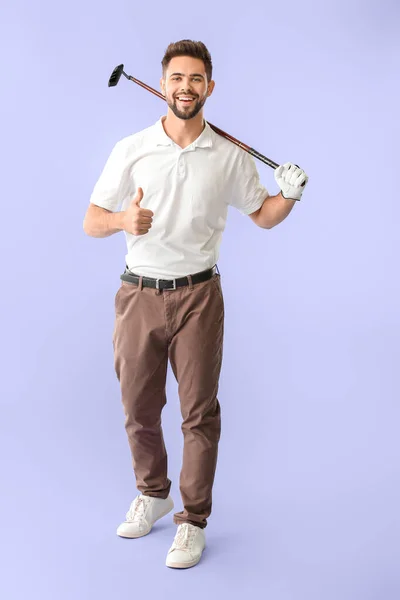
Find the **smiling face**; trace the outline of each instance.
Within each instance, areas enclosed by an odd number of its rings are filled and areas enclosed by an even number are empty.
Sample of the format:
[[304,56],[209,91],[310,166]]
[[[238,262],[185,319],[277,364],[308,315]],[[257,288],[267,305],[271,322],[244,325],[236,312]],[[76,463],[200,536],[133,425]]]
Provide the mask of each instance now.
[[163,77],[160,82],[161,86],[161,90],[166,99],[168,105],[172,112],[180,119],[186,120],[194,118],[202,109],[206,101],[207,97],[211,95],[215,85],[214,81],[208,82],[203,60],[186,56],[180,56],[172,58]]

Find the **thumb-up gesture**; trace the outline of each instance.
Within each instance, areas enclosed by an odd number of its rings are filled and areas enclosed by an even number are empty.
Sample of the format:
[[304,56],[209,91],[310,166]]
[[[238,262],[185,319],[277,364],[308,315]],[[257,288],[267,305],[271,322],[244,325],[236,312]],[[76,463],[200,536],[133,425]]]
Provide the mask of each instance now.
[[152,218],[154,214],[151,210],[145,209],[140,207],[140,203],[143,197],[143,190],[140,186],[130,205],[124,213],[123,222],[123,228],[126,232],[137,236],[147,234],[152,225]]

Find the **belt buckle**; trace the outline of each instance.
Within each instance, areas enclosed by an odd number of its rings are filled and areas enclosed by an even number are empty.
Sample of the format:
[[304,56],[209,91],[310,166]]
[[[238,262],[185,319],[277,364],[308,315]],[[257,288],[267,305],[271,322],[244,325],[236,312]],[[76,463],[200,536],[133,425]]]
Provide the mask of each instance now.
[[[163,290],[175,290],[177,289],[176,284],[176,279],[173,279],[173,287],[163,288]],[[156,289],[158,290],[160,289],[159,284],[160,279],[156,279]]]

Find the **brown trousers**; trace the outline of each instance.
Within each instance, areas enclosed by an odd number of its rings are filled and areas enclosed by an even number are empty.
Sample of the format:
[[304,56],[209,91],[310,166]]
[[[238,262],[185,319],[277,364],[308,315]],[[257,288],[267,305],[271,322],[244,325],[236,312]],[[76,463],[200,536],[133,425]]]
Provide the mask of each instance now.
[[212,488],[215,474],[221,427],[220,405],[217,396],[223,349],[224,321],[224,304],[220,275],[216,273],[212,278],[204,282],[162,291],[122,281],[115,298],[115,324],[113,338],[115,372],[120,383],[126,430],[130,447],[137,488],[143,495],[167,498],[172,484],[167,475],[167,455],[162,432],[161,413],[166,401],[166,382],[168,357],[178,385],[184,441],[182,466],[180,476],[180,489],[184,510],[173,515],[173,523],[178,524],[188,522],[205,529],[212,506]]

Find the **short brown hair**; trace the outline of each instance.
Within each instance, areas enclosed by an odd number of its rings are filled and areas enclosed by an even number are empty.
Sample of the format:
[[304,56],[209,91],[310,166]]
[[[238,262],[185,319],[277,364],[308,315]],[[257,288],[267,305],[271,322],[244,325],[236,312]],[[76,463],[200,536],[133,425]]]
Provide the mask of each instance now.
[[211,56],[206,46],[201,41],[186,40],[170,43],[165,52],[165,54],[162,60],[162,65],[163,77],[172,58],[179,56],[189,56],[203,60],[208,81],[211,81],[212,77],[212,61]]

